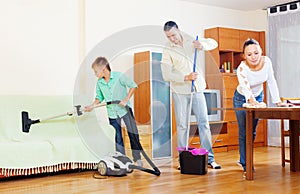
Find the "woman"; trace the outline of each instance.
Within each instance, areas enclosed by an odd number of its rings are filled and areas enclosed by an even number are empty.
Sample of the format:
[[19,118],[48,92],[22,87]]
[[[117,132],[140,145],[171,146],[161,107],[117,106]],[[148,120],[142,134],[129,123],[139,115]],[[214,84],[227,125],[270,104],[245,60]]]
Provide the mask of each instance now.
[[[273,103],[280,107],[289,105],[281,102],[280,98],[277,84],[275,79],[271,60],[266,56],[262,56],[262,50],[259,44],[255,39],[249,39],[244,42],[243,48],[243,54],[245,60],[241,62],[237,69],[237,75],[239,83],[235,91],[233,101],[235,108],[239,108],[244,107],[247,105],[251,107],[259,107],[262,105],[264,98],[264,90],[263,83],[266,82],[269,89],[271,95],[272,103]],[[238,123],[239,133],[239,145],[240,159],[237,163],[242,166],[244,170],[244,177],[246,173],[246,111],[242,110],[235,110]],[[258,123],[258,119],[255,119],[253,126],[253,142],[256,135],[256,128]]]

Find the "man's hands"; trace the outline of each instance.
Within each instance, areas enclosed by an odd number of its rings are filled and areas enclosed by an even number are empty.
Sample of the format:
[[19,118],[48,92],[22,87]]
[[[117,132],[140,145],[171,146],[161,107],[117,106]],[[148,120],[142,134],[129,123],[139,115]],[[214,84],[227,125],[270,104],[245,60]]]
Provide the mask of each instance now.
[[194,40],[194,42],[193,40],[194,48],[199,49],[197,50],[202,50],[203,49],[203,45],[198,41]]
[[[184,81],[193,81],[197,79],[198,77],[198,73],[196,72],[191,72],[191,73],[187,75],[184,77]],[[195,48],[200,50],[204,48],[203,47],[201,43],[197,40],[195,40],[193,41],[194,47]]]
[[189,74],[184,77],[184,81],[192,81],[197,79],[198,75],[198,73],[197,72],[193,72]]

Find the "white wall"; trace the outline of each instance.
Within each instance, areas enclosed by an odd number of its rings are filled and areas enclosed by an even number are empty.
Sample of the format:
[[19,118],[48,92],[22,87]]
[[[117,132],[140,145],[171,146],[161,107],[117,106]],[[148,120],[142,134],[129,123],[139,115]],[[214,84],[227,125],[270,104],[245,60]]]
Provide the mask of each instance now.
[[236,10],[225,9],[176,0],[128,0],[124,1],[114,0],[107,1],[91,0],[86,0],[86,38],[87,50],[92,49],[96,44],[106,37],[112,34],[130,27],[142,25],[162,25],[169,20],[173,20],[177,22],[181,30],[194,36],[196,35],[203,36],[204,30],[206,28],[218,26],[235,28],[259,30],[266,30],[267,24],[267,12],[262,10],[252,12],[234,11]]
[[[84,50],[88,53],[97,43],[114,33],[127,28],[142,25],[162,25],[168,20],[173,20],[177,22],[182,30],[192,35],[203,36],[203,29],[218,26],[258,30],[267,30],[267,20],[266,11],[244,12],[199,5],[194,3],[184,2],[177,0],[128,0],[124,1],[116,0],[105,1],[101,0],[12,0],[0,0],[0,23],[1,27],[0,34],[1,39],[0,50],[0,95],[8,94],[13,95],[17,94],[24,95],[72,95],[75,81],[80,64],[80,53]],[[85,29],[79,29],[81,22],[80,18],[85,12]],[[125,57],[128,65],[132,62],[130,57]],[[82,34],[86,45],[81,45]],[[85,3],[85,7],[78,7]]]
[[79,65],[78,44],[78,1],[70,0],[0,0],[0,22],[1,26],[0,35],[1,39],[0,48],[0,56],[1,60],[0,65],[0,94],[15,95],[65,95],[72,94],[74,82]]

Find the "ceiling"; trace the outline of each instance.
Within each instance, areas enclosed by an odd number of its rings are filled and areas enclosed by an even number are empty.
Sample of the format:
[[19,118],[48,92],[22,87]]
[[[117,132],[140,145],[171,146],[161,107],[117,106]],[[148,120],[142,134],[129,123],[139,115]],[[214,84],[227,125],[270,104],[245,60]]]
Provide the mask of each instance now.
[[206,5],[219,7],[231,9],[236,10],[245,11],[249,11],[260,10],[277,5],[283,4],[295,1],[296,0],[181,0],[183,1],[192,2],[201,4]]

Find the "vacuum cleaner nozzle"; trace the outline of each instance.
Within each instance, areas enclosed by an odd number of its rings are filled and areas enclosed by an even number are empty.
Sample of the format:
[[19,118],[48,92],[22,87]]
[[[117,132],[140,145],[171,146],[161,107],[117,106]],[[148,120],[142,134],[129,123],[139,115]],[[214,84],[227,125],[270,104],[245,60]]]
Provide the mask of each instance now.
[[39,120],[31,120],[28,115],[28,112],[24,111],[22,111],[22,131],[28,133],[30,128],[31,124],[39,123],[41,121]]
[[[23,110],[21,114],[22,118],[22,131],[26,133],[28,133],[32,124],[43,122],[47,120],[48,120],[68,115],[69,116],[73,116],[74,113],[76,113],[78,117],[79,116],[83,115],[84,110],[81,109],[81,105],[76,105],[75,108],[77,110],[70,112],[66,112],[68,113],[58,115],[51,117],[43,119],[31,120],[28,115],[28,112],[24,111]],[[96,108],[102,106],[104,106],[110,104],[118,104],[121,102],[119,101],[111,101],[113,102],[102,103],[104,104],[100,104],[97,106],[93,108]]]

